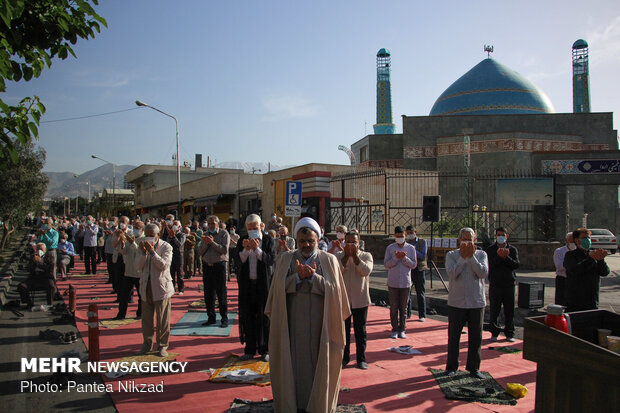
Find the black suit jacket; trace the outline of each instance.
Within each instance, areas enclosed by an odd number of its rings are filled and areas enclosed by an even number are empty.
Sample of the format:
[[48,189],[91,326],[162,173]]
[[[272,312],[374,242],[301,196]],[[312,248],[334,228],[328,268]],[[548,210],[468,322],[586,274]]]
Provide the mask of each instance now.
[[239,290],[239,314],[240,336],[241,343],[245,343],[245,326],[252,318],[254,311],[249,305],[250,299],[248,294],[253,293],[257,294],[259,305],[259,310],[263,315],[268,295],[276,257],[275,242],[266,232],[262,232],[262,242],[260,246],[262,253],[261,260],[257,260],[257,279],[255,283],[250,281],[250,259],[248,258],[245,263],[241,262],[240,253],[244,250],[243,241],[249,238],[247,235],[240,238],[237,245],[235,258],[240,269],[237,279]]

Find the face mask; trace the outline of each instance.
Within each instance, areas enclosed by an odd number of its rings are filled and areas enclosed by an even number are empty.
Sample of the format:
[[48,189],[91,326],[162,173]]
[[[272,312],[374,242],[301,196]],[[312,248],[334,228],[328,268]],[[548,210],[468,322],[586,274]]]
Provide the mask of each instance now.
[[91,221],[89,220],[87,220],[86,223],[87,226],[90,226],[91,225]]
[[345,234],[341,232],[337,232],[337,234],[336,235],[338,240],[343,240],[345,238]]
[[141,234],[141,230],[139,229],[133,229],[133,233],[135,237],[139,237]]
[[39,257],[43,257],[45,254],[45,252],[41,250],[39,250],[38,253]]
[[411,240],[415,240],[416,236],[412,233],[413,234],[409,234],[407,237],[407,239]]
[[167,220],[165,221],[167,225],[171,225],[173,223],[169,220]]
[[49,225],[45,224],[41,226],[41,230],[45,231],[49,230]]
[[271,218],[273,218],[271,219],[275,221],[277,218],[274,214]]
[[204,224],[203,227],[204,230],[208,230],[208,225],[206,224]]
[[260,231],[258,230],[249,230],[248,233],[249,238],[253,239],[257,239],[260,238]]
[[212,230],[210,229],[209,228],[209,233],[214,234],[218,233],[217,232],[217,228],[216,228]]
[[114,228],[114,223],[109,223],[108,226],[109,230],[110,229]]
[[231,229],[230,232],[230,234],[234,235],[235,234],[235,230],[233,229]]
[[572,251],[576,249],[576,245],[573,243],[572,243],[568,245],[567,248]]
[[582,239],[581,240],[581,248],[585,249],[586,250],[590,249],[591,245],[591,241],[590,238],[584,238]]
[[126,230],[126,224],[124,223],[122,223],[119,225],[120,229],[124,230],[125,228]]
[[496,238],[496,242],[499,244],[505,244],[506,242],[506,237],[504,236],[497,236]]
[[150,243],[153,244],[154,244],[155,238],[153,237],[145,237],[145,241]]
[[399,237],[395,238],[395,239],[398,244],[403,244],[405,242],[405,238],[403,237]]
[[178,226],[174,225],[172,227],[172,231],[175,232],[178,230]]

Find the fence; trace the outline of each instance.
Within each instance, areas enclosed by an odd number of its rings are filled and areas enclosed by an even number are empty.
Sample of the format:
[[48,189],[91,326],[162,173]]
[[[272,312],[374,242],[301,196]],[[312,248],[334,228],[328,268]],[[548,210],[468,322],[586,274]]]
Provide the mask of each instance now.
[[[348,174],[333,176],[331,180],[331,202],[328,212],[332,227],[342,224],[368,234],[391,234],[395,226],[413,225],[423,234],[430,233],[431,223],[422,221],[422,196],[427,195],[441,195],[441,220],[433,225],[433,232],[440,237],[455,236],[461,227],[470,226],[476,230],[482,227],[492,229],[502,225],[510,235],[511,239],[524,241],[549,239],[552,231],[553,217],[554,181],[552,177],[538,175],[530,171],[488,171],[484,170],[422,171],[399,169],[367,169]],[[525,188],[520,191],[514,191],[514,187]]]

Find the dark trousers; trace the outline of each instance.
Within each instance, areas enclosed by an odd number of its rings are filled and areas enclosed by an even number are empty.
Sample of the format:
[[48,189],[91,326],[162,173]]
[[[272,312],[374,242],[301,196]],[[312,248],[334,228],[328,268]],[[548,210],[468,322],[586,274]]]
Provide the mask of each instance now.
[[219,311],[222,322],[228,321],[227,310],[227,298],[226,275],[226,262],[222,261],[211,265],[203,262],[203,275],[204,297],[206,306],[206,310],[209,320],[215,320],[215,298],[217,293],[217,297],[219,305]]
[[97,269],[96,268],[97,261],[96,260],[96,247],[84,246],[84,250],[85,270],[86,274],[96,274]]
[[52,306],[54,294],[56,291],[56,284],[53,278],[45,278],[38,276],[29,278],[24,282],[20,283],[17,288],[20,295],[21,302],[25,303],[29,306],[33,306],[34,304],[30,296],[30,292],[36,290],[43,290],[46,292],[47,304]]
[[182,269],[182,265],[180,261],[176,262],[173,262],[170,268],[170,274],[173,282],[173,286],[176,288],[178,292],[184,292],[184,278]]
[[479,308],[465,309],[449,306],[448,323],[449,321],[448,332],[448,352],[446,370],[457,370],[459,365],[459,352],[461,333],[466,322],[468,326],[468,352],[466,369],[470,371],[479,370],[481,358],[482,328],[483,324],[484,308]]
[[556,276],[555,281],[555,304],[565,306],[567,306],[566,293],[566,277]]
[[138,307],[136,315],[138,318],[141,314],[141,306],[142,302],[140,293],[139,289],[140,283],[140,279],[132,277],[126,277],[124,276],[121,281],[120,286],[119,303],[119,307],[118,316],[125,318],[127,313],[128,304],[131,296],[133,293],[134,286],[138,294]]
[[[425,270],[419,270],[416,268],[411,271],[411,278],[413,286],[415,289],[417,300],[417,306],[419,318],[425,318],[426,316],[425,286]],[[408,305],[408,317],[410,317],[412,312],[412,301],[410,295]]]
[[396,288],[388,287],[389,292],[390,310],[390,317],[392,329],[393,332],[404,332],[406,328],[407,306],[410,292],[410,288]]
[[195,271],[193,275],[196,275],[196,273],[200,275],[202,272],[203,264],[202,258],[196,249],[195,251],[194,249],[195,254],[194,255],[194,271]]
[[97,253],[97,264],[106,260],[105,249],[105,247],[103,246],[98,246],[96,247]]
[[505,335],[509,338],[514,336],[514,318],[515,296],[515,285],[509,286],[489,286],[490,324],[490,329],[493,336],[498,336],[502,329],[498,322],[499,314],[503,304],[505,323]]
[[346,344],[344,349],[343,360],[345,364],[349,362],[350,358],[350,340],[351,318],[353,318],[353,323],[356,348],[356,357],[357,363],[366,362],[365,353],[367,339],[366,326],[368,307],[362,307],[364,308],[351,309],[352,315],[345,320],[345,330]]
[[244,327],[246,346],[245,344],[244,354],[255,355],[257,351],[262,355],[268,354],[269,319],[264,313],[264,307],[260,304],[261,302],[256,284],[255,282],[249,290],[248,299],[247,317],[245,319],[245,323]]
[[109,253],[105,253],[106,259],[106,263],[108,274],[108,282],[113,284],[113,288],[114,288],[115,268],[112,258],[113,254]]
[[122,289],[121,286],[125,271],[125,266],[123,258],[120,254],[117,258],[117,262],[113,264],[114,270],[114,278],[112,279],[113,289],[117,295],[117,299],[120,303],[121,299],[121,293]]

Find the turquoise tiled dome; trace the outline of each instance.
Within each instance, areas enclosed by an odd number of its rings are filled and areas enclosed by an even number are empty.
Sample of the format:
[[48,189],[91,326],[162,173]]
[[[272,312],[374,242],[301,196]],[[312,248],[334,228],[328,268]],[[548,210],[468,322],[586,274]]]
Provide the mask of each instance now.
[[431,110],[430,115],[474,115],[497,114],[528,114],[553,113],[554,109],[548,97],[531,82],[516,72],[492,59],[487,57],[448,87],[436,101]]

